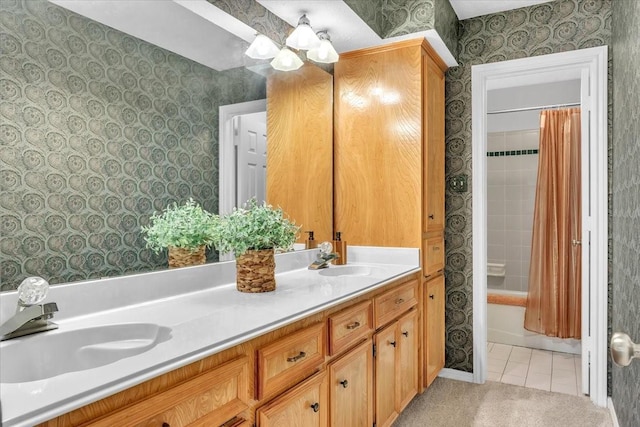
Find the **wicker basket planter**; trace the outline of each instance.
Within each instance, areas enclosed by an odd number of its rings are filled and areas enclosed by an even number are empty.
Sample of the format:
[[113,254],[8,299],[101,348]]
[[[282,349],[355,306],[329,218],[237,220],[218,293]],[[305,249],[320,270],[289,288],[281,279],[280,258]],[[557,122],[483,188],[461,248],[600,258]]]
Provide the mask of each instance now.
[[206,260],[205,251],[205,245],[199,247],[199,249],[192,251],[189,249],[174,247],[169,247],[168,256],[168,260],[169,268],[177,268],[189,266],[205,264]]
[[276,286],[275,275],[275,262],[273,249],[267,249],[265,250],[249,250],[236,258],[237,278],[237,288],[239,292],[253,293],[257,293],[274,291]]

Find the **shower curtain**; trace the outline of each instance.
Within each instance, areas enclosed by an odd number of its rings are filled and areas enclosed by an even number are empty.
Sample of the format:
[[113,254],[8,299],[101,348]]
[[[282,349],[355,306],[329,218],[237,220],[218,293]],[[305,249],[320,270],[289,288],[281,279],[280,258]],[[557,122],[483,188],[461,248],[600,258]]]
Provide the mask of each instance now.
[[540,117],[540,134],[539,163],[537,177],[528,293],[524,326],[527,330],[553,337],[579,339],[581,335],[581,175],[580,147],[581,137],[580,108],[543,111]]

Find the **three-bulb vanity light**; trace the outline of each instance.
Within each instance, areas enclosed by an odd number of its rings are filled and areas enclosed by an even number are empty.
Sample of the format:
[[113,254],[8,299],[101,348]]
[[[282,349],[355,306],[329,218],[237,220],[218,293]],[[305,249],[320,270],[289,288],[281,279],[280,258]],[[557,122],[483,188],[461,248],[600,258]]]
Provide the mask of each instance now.
[[334,63],[338,61],[339,56],[332,44],[327,31],[314,32],[306,15],[302,15],[299,20],[297,27],[286,40],[286,46],[281,49],[271,39],[264,35],[258,34],[245,53],[248,56],[255,59],[268,59],[273,58],[270,64],[274,69],[282,71],[289,71],[296,70],[303,65],[303,61],[291,50],[287,46],[297,50],[307,50],[307,58],[315,62],[324,63]]

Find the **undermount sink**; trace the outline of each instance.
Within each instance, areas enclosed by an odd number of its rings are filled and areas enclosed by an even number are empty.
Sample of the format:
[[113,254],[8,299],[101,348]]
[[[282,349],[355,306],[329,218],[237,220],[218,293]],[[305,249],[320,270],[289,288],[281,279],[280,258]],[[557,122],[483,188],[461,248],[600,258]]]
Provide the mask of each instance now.
[[4,342],[0,349],[0,383],[17,383],[41,380],[62,374],[90,369],[108,364],[148,351],[160,343],[169,339],[172,329],[149,323],[124,323],[65,331],[61,329]]
[[346,276],[371,276],[382,271],[383,270],[378,268],[367,266],[356,266],[347,265],[343,266],[332,266],[326,269],[321,270],[319,274],[323,276],[333,277]]

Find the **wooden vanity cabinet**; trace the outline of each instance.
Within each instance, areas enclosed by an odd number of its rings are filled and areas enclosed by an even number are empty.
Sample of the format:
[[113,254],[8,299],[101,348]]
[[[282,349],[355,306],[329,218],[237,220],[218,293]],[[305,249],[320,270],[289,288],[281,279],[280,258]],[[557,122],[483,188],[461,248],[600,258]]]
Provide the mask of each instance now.
[[418,311],[414,309],[409,312],[396,321],[385,327],[374,336],[375,348],[376,426],[390,426],[400,413],[419,391],[418,360],[419,333],[418,316]]
[[443,275],[439,275],[425,283],[426,288],[424,294],[425,305],[423,313],[426,319],[426,327],[424,333],[426,367],[425,378],[427,388],[431,384],[445,364],[445,335],[442,325],[444,324],[445,312],[445,280]]
[[328,365],[329,378],[330,422],[331,427],[371,427],[373,423],[373,402],[374,398],[373,377],[373,356],[371,338]]
[[[447,66],[423,38],[398,42],[383,46],[342,53],[334,68],[334,228],[341,231],[344,239],[355,245],[421,248],[423,281],[442,275],[445,265],[444,229],[445,225],[445,73]],[[444,333],[444,323],[426,325],[426,317],[419,319],[421,336],[426,335],[426,330],[437,331],[438,336]],[[421,389],[431,382],[426,380],[427,362],[426,350],[420,348]],[[438,345],[444,345],[444,341],[437,340]]]
[[292,389],[257,411],[257,427],[327,427],[328,404],[326,372],[320,372]]
[[250,373],[249,358],[241,357],[195,377],[162,393],[150,397],[122,410],[83,425],[89,427],[138,426],[142,427],[153,426],[188,427],[221,425],[232,419],[237,421],[234,425],[241,425],[242,419],[236,416],[248,408],[249,397],[249,377]]

